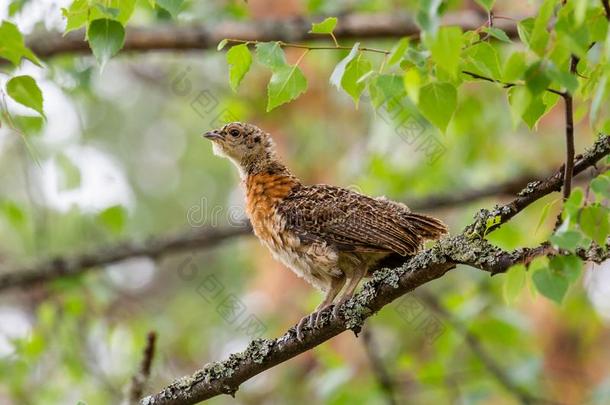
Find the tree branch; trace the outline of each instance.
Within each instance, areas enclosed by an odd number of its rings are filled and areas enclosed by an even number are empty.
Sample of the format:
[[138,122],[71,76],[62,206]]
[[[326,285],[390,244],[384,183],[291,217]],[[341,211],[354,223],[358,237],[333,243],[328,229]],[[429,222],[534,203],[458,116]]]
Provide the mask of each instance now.
[[88,270],[124,260],[133,257],[142,256],[157,258],[168,254],[200,248],[214,246],[227,239],[240,235],[248,234],[252,231],[248,223],[232,227],[220,228],[205,228],[180,234],[152,238],[144,242],[125,241],[69,257],[57,257],[39,264],[14,270],[8,272],[0,273],[0,291],[16,287],[26,288],[36,284],[49,281],[59,277],[80,275]]
[[157,336],[155,331],[148,332],[146,345],[143,352],[143,357],[138,372],[133,377],[126,398],[125,405],[135,405],[142,396],[147,382],[151,372],[151,367],[155,352],[155,345]]
[[[564,201],[570,196],[572,183],[573,171],[573,162],[575,153],[574,138],[573,100],[573,96],[567,90],[563,95],[565,107],[565,128],[566,150],[566,155],[564,175],[563,195]],[[577,65],[579,60],[575,55],[571,55],[570,60],[570,74],[576,74]]]
[[425,290],[422,290],[417,293],[417,297],[419,298],[435,312],[439,315],[460,335],[464,338],[465,342],[472,352],[495,379],[506,391],[514,396],[523,404],[555,404],[556,402],[547,399],[536,397],[517,385],[489,353],[485,349],[480,339],[463,324],[454,318],[442,305],[434,296]]
[[[522,262],[535,254],[545,254],[544,248],[524,249],[508,252],[493,246],[482,238],[470,236],[480,220],[477,214],[475,223],[465,229],[463,233],[444,239],[413,257],[400,268],[378,270],[354,297],[340,307],[340,316],[331,319],[326,313],[322,315],[320,327],[307,330],[302,340],[297,340],[294,326],[278,339],[254,339],[243,352],[233,354],[226,360],[209,364],[191,376],[181,378],[154,395],[143,398],[140,403],[144,405],[179,405],[194,404],[221,394],[233,395],[244,381],[274,366],[290,359],[324,342],[346,330],[359,331],[365,319],[377,312],[390,302],[422,285],[442,276],[458,264],[465,264],[494,274],[505,271],[513,264]],[[510,203],[491,211],[498,210],[499,221],[496,227],[507,221],[530,204],[561,187],[564,172],[560,171],[541,181],[531,183]],[[595,143],[575,164],[575,171],[582,171],[610,153],[610,137],[603,135]],[[604,260],[608,258],[609,250],[605,250],[597,259]]]
[[[181,50],[214,49],[221,40],[228,38],[239,38],[252,41],[281,41],[328,40],[323,36],[309,33],[312,21],[308,19],[290,19],[292,20],[270,21],[240,22],[233,21],[207,26],[190,26],[186,27],[168,26],[157,28],[131,28],[127,29],[123,51],[140,52],[159,50]],[[351,14],[341,18],[334,32],[335,36],[340,39],[387,38],[394,38],[419,35],[419,29],[411,17],[407,15],[391,14]],[[63,35],[59,33],[38,33],[27,38],[27,44],[40,58],[47,58],[68,53],[90,53],[89,44],[84,41],[84,30],[79,30]],[[475,30],[481,25],[481,16],[472,11],[449,13],[442,18],[444,24],[461,26],[463,30]],[[509,37],[518,37],[515,23],[508,20],[502,23],[496,23],[497,27],[505,30]]]
[[373,334],[369,324],[369,327],[364,328],[361,340],[370,364],[372,372],[380,387],[383,392],[388,405],[397,405],[396,396],[396,390],[395,383],[385,366],[381,357],[378,353],[378,349],[375,343]]
[[[459,192],[446,193],[418,198],[405,198],[405,202],[412,210],[431,210],[443,208],[450,208],[465,204],[471,203],[484,198],[508,196],[512,196],[516,194],[521,190],[529,183],[534,181],[539,178],[544,178],[553,172],[549,170],[546,175],[523,174],[499,183],[489,185],[484,187],[476,188]],[[583,176],[583,181],[590,180],[590,176]]]
[[[563,180],[564,170],[560,169],[551,176],[543,180],[531,182],[519,193],[517,197],[507,204],[500,206],[496,205],[492,210],[482,209],[475,216],[475,222],[467,227],[466,232],[479,235],[483,235],[496,229],[508,220],[514,216],[534,201],[552,192],[560,191],[562,186]],[[575,157],[573,171],[574,175],[582,172],[589,167],[593,166],[602,158],[607,155],[610,148],[610,136],[601,134],[594,144],[583,154]]]

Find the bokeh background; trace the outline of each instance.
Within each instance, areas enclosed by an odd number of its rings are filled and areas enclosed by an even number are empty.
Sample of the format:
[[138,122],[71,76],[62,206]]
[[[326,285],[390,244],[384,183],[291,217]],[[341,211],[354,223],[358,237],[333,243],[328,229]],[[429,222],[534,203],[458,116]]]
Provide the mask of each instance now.
[[[29,128],[29,150],[21,136],[5,126],[0,129],[0,267],[8,271],[58,255],[71,255],[124,241],[144,241],[147,237],[235,226],[243,219],[243,198],[236,169],[227,161],[215,157],[202,134],[228,117],[255,123],[274,135],[286,164],[307,183],[331,183],[409,203],[457,196],[517,178],[543,176],[561,165],[564,156],[562,108],[556,107],[541,120],[536,131],[512,123],[505,90],[483,83],[470,84],[460,91],[458,109],[445,135],[433,131],[447,151],[432,164],[364,101],[357,109],[350,98],[327,83],[331,71],[344,53],[313,51],[300,63],[310,85],[303,97],[266,114],[267,70],[255,65],[237,93],[230,90],[224,52],[206,51],[120,54],[101,71],[90,55],[69,55],[49,59],[46,70],[25,62],[18,71],[35,77],[43,90],[47,123]],[[274,260],[253,236],[238,236],[209,249],[194,249],[156,258],[136,257],[70,278],[22,290],[3,291],[0,297],[0,404],[117,404],[139,363],[147,332],[158,333],[158,345],[148,392],[153,392],[176,378],[244,348],[253,335],[239,326],[246,317],[255,316],[262,326],[256,336],[277,337],[318,304],[321,295]],[[516,295],[506,292],[505,279],[463,266],[425,287],[425,292],[389,306],[367,322],[365,338],[346,333],[243,384],[235,399],[220,396],[209,403],[275,404],[279,403],[372,404],[397,403],[520,404],[518,396],[503,387],[468,343],[467,336],[474,337],[495,362],[519,387],[565,404],[610,403],[610,265],[587,269],[560,306],[536,294],[528,284]],[[416,1],[383,0],[325,1],[276,0],[187,2],[177,20],[140,2],[129,25],[214,24],[229,20],[261,20],[355,13],[414,13]],[[550,205],[548,219],[538,225],[543,209],[560,196],[554,194],[534,204],[489,238],[506,249],[536,245],[549,237],[560,204]],[[29,0],[17,13],[9,17],[9,0],[0,1],[0,17],[17,23],[23,33],[64,29],[61,11],[70,1]],[[443,219],[457,233],[478,209],[509,199],[510,195],[502,193],[424,211]],[[576,108],[577,152],[595,139],[583,109]],[[523,16],[536,10],[537,2],[517,1],[498,3],[496,14]],[[245,309],[236,321],[218,309],[225,297],[234,297]],[[448,10],[477,10],[475,2],[455,0],[447,3]],[[210,298],[200,288],[213,278],[221,294]],[[367,45],[390,49],[394,41],[366,40]],[[11,111],[23,114],[26,109],[9,102]],[[288,59],[293,62],[301,53],[287,50]],[[439,313],[430,300],[446,309]],[[9,77],[0,73],[0,86]]]

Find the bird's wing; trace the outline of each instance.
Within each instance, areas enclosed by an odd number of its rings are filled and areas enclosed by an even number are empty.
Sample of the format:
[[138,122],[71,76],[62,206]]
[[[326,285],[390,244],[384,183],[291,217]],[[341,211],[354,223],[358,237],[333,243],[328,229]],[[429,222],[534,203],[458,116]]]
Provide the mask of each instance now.
[[373,252],[394,252],[404,255],[412,254],[418,251],[425,239],[435,239],[446,232],[444,224],[436,219],[422,215],[411,213],[405,205],[382,199],[374,199],[346,189],[325,185],[298,187],[277,206],[280,213],[285,219],[287,228],[306,240],[322,240],[337,247],[340,251]]

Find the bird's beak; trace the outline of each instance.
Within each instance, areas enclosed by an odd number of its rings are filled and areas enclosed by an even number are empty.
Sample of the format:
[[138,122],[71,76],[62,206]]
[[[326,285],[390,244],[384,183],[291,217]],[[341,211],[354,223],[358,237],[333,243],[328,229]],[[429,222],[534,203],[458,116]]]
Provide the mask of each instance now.
[[213,141],[218,140],[222,140],[223,138],[222,134],[217,130],[212,130],[203,134],[203,137]]

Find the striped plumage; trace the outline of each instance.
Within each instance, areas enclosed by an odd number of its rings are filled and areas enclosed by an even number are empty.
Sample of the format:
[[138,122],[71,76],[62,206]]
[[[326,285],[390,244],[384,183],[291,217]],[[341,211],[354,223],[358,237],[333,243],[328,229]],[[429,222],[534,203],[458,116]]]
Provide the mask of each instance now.
[[229,158],[238,167],[245,187],[247,212],[256,235],[270,250],[275,258],[282,262],[313,285],[325,292],[325,298],[312,315],[304,318],[299,324],[298,335],[306,321],[315,325],[321,312],[335,302],[342,302],[352,296],[360,280],[377,269],[394,261],[400,261],[421,249],[425,240],[437,239],[447,232],[446,226],[440,221],[432,217],[411,212],[406,205],[383,198],[372,198],[347,189],[328,185],[304,185],[277,159],[273,142],[268,134],[251,124],[231,123],[217,130],[206,133],[205,137],[213,140],[215,153]]

